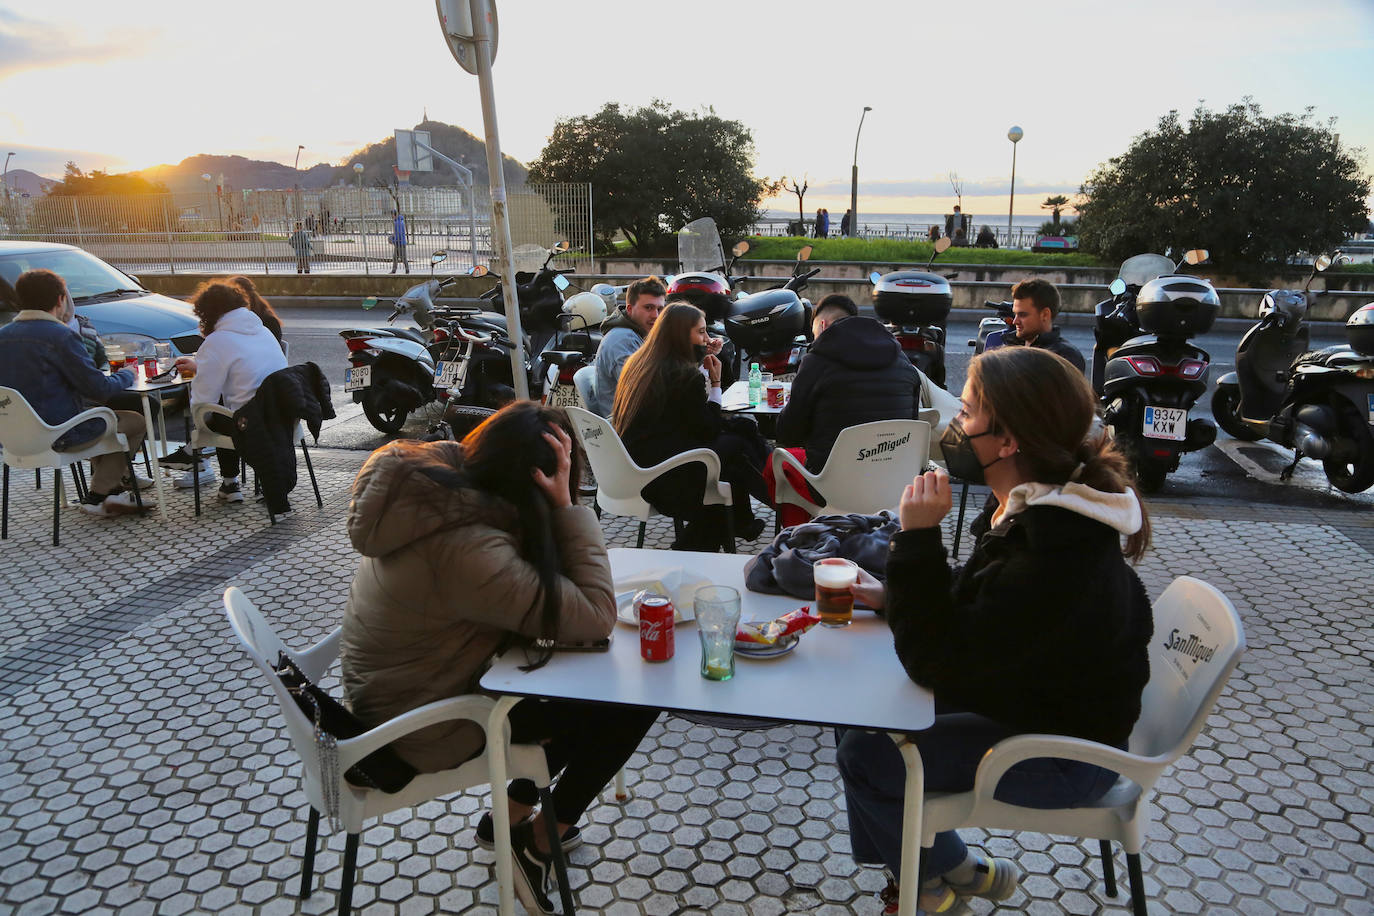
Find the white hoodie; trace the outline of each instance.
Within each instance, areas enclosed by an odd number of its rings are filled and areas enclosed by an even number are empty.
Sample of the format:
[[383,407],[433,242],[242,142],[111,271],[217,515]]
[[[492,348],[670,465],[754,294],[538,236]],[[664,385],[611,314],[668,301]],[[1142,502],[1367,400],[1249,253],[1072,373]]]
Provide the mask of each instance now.
[[1134,491],[1115,493],[1100,491],[1076,482],[1070,482],[1062,486],[1039,483],[1027,483],[1016,486],[1009,492],[1006,506],[992,519],[995,525],[1027,508],[1034,506],[1053,506],[1064,508],[1113,528],[1127,537],[1140,530],[1143,520],[1140,504]]
[[219,318],[213,331],[205,338],[196,354],[196,374],[192,382],[191,403],[221,403],[233,412],[249,402],[267,375],[286,367],[286,360],[279,342],[252,311],[246,308],[237,308],[226,313]]

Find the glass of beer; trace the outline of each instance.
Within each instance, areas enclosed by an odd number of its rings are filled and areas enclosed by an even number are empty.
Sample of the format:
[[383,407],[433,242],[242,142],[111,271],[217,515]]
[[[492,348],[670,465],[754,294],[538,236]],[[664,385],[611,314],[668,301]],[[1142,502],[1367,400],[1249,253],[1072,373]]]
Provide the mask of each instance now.
[[696,590],[693,607],[701,642],[702,651],[700,672],[703,677],[710,680],[724,681],[732,678],[735,671],[734,645],[741,615],[741,599],[738,590],[725,586],[707,586]]
[[824,558],[813,563],[813,576],[815,584],[815,601],[823,626],[834,627],[848,626],[852,621],[853,597],[851,586],[857,581],[858,567],[852,561],[842,558]]

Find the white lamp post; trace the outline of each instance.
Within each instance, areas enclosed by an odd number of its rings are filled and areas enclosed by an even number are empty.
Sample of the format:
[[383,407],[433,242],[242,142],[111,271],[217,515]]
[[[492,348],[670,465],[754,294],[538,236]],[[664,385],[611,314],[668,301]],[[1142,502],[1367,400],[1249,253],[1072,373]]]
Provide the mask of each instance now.
[[361,256],[364,264],[365,274],[371,274],[367,259],[362,180],[364,172],[364,165],[359,161],[352,166],[357,180],[359,220],[360,243],[362,247]]
[[857,209],[857,184],[858,180],[857,159],[858,144],[863,122],[867,113],[873,109],[869,106],[864,106],[856,134],[854,154],[851,176],[851,200],[849,230],[849,236],[853,237],[857,235],[858,214]]
[[205,218],[207,220],[211,209],[212,199],[211,185],[213,178],[210,173],[203,173],[200,178],[205,182],[207,198],[207,207]]
[[1013,145],[1013,154],[1009,209],[1008,232],[1008,243],[1010,246],[1013,220],[1016,153],[1016,146],[1024,135],[1024,131],[1018,126],[1013,126],[1008,131],[1007,136]]
[[293,166],[294,179],[293,188],[293,193],[295,212],[295,219],[303,219],[299,179],[299,160],[300,154],[304,147],[303,145],[298,145]]
[[7,178],[8,166],[9,160],[16,154],[12,151],[7,153],[4,163],[3,174],[0,178],[0,185],[3,185],[5,202],[8,204],[10,197],[10,191]]

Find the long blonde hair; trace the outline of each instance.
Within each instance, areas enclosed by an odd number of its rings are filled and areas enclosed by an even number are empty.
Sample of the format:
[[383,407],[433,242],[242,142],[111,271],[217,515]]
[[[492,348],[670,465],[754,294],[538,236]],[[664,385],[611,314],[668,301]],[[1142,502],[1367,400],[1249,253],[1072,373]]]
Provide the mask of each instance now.
[[[1026,480],[1062,486],[1077,472],[1076,481],[1099,491],[1121,493],[1132,491],[1140,498],[1130,463],[1103,429],[1091,434],[1097,399],[1083,374],[1065,359],[1045,349],[1029,347],[1004,347],[985,352],[970,363],[963,397],[974,401],[989,420],[988,430],[1014,436],[1019,449],[1014,458]],[[1142,528],[1127,537],[1122,554],[1137,562],[1148,548],[1152,529],[1145,506],[1141,499]]]
[[644,343],[626,361],[617,384],[611,417],[612,424],[619,434],[624,435],[632,421],[649,405],[662,404],[674,376],[697,371],[690,332],[705,318],[702,310],[686,302],[675,302],[667,307],[658,317]]

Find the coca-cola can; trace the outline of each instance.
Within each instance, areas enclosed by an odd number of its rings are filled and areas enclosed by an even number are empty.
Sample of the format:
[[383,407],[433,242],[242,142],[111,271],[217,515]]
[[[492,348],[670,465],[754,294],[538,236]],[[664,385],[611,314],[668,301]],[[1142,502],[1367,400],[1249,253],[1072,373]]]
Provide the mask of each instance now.
[[674,625],[675,621],[675,609],[670,599],[663,595],[647,594],[637,600],[642,658],[647,661],[666,661],[673,657],[675,649]]

